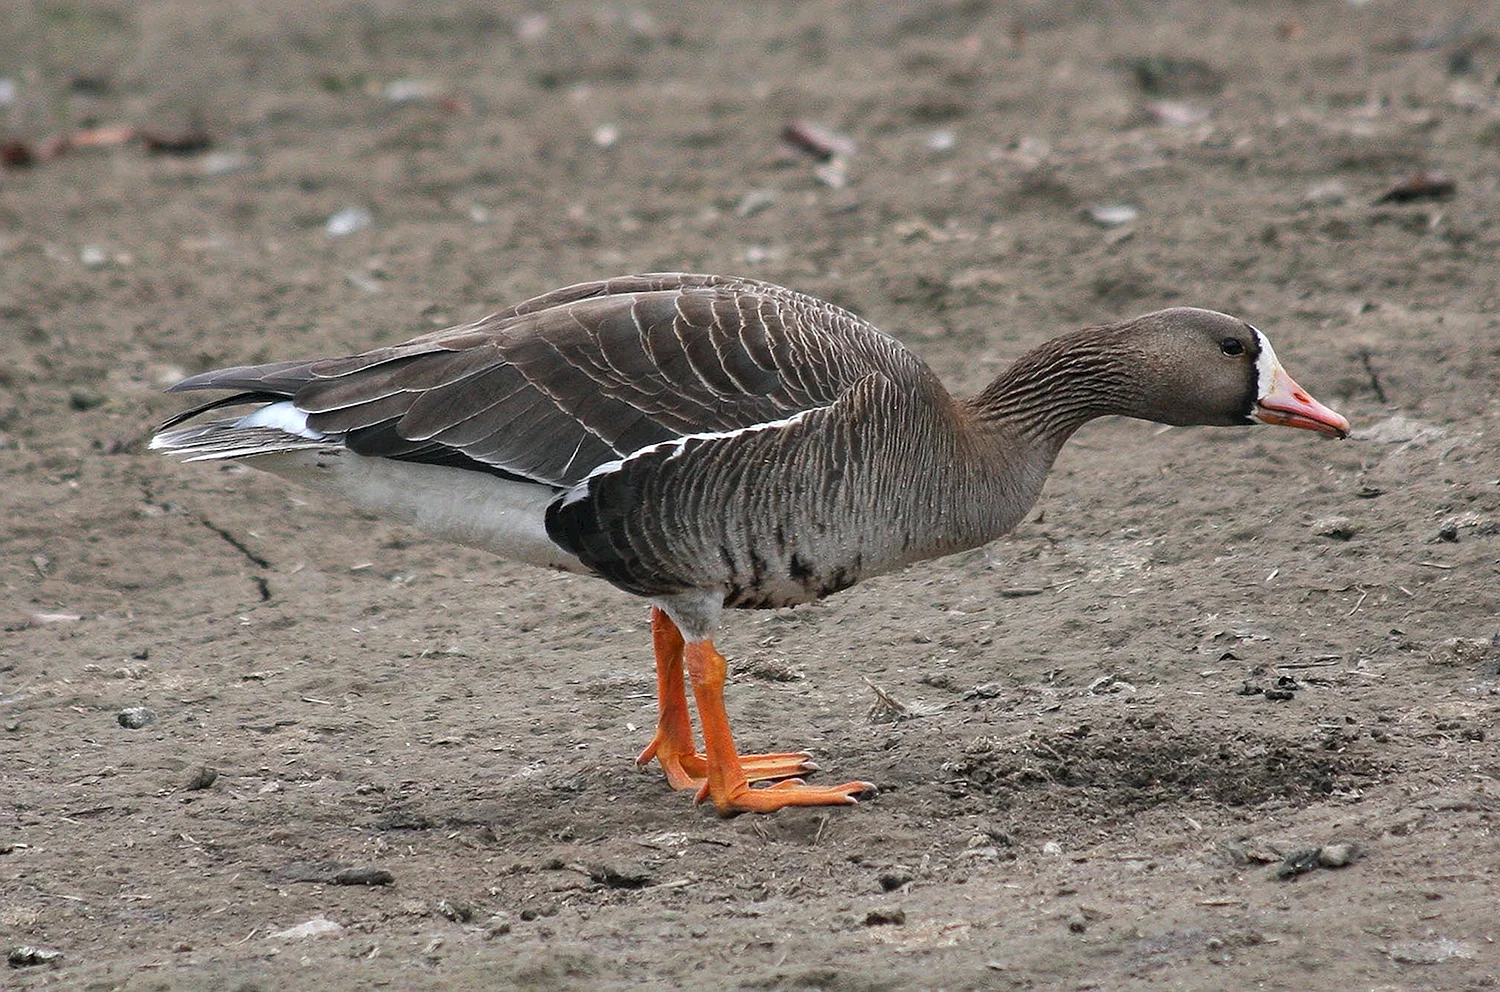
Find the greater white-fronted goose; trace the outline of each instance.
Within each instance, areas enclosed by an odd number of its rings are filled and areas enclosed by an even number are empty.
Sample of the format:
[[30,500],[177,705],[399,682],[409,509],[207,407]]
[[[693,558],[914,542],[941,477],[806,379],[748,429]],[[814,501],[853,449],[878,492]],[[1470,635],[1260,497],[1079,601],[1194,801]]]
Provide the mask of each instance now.
[[[921,359],[865,321],[831,304],[762,281],[709,275],[649,274],[569,286],[476,321],[352,357],[231,368],[195,375],[172,389],[237,391],[168,421],[150,445],[190,461],[234,459],[341,496],[447,539],[536,565],[596,575],[651,602],[659,702],[659,724],[639,763],[660,762],[671,785],[713,800],[721,814],[851,802],[871,784],[809,787],[796,776],[812,769],[807,752],[739,755],[722,699],[727,664],[711,643],[723,608],[765,608],[807,603],[907,564],[981,546],[1011,530],[1033,506],[1059,448],[1084,422],[1117,414],[1177,425],[1279,424],[1347,437],[1349,422],[1310,397],[1284,372],[1264,334],[1240,319],[1204,309],[1176,308],[1060,336],[1025,355],[974,398],[953,398]],[[251,402],[258,407],[242,417],[176,426],[208,410]],[[705,747],[696,747],[684,687],[684,661],[693,686]]]

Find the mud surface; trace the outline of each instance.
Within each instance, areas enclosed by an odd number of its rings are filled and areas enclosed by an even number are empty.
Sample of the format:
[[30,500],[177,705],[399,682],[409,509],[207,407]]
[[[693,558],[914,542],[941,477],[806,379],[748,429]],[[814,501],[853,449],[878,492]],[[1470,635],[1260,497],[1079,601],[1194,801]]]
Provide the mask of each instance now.
[[[87,147],[0,175],[0,422],[5,512],[0,577],[0,942],[12,955],[0,985],[18,989],[979,988],[1481,989],[1496,985],[1500,546],[1499,49],[1493,3],[1188,3],[609,4],[557,5],[545,15],[503,5],[51,2],[0,6],[0,125],[17,140],[122,124],[178,139],[200,125],[211,148]],[[1270,428],[1210,431],[1102,421],[1071,443],[1029,521],[993,547],[872,581],[810,609],[733,616],[719,644],[735,665],[728,702],[746,750],[809,746],[829,781],[872,778],[881,792],[856,808],[721,820],[632,764],[655,719],[646,608],[598,582],[529,570],[438,543],[236,467],[179,466],[142,450],[149,427],[184,405],[162,386],[205,367],[348,352],[399,340],[582,278],[659,269],[744,272],[854,307],[922,353],[957,392],[975,390],[1027,347],[1079,325],[1185,302],[1237,312],[1267,331],[1292,375],[1357,426],[1346,443]],[[823,163],[779,138],[799,118],[822,124],[856,143],[845,162]],[[1440,183],[1383,197],[1403,177],[1439,170],[1453,182]],[[867,679],[906,707],[880,710]]]

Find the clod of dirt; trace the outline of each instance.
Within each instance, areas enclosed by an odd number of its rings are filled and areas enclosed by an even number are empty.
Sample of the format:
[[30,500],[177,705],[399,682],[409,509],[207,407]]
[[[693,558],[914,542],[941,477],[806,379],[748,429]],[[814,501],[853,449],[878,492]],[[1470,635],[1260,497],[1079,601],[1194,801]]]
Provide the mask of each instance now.
[[640,865],[609,864],[589,865],[586,870],[590,879],[611,888],[620,889],[638,889],[646,887],[654,883],[654,877]]
[[218,776],[217,770],[209,766],[199,765],[191,771],[184,782],[184,788],[189,791],[197,791],[211,788]]
[[1442,666],[1471,667],[1482,663],[1498,649],[1494,639],[1453,637],[1446,639],[1429,651],[1428,660],[1430,664]]
[[1290,879],[1312,871],[1320,867],[1319,857],[1320,853],[1320,848],[1311,848],[1293,852],[1287,855],[1275,871],[1275,877],[1284,880]]
[[293,862],[278,868],[271,876],[274,881],[292,883],[326,883],[332,880],[333,875],[348,866],[336,861],[325,860],[309,862]]
[[55,949],[23,945],[11,948],[7,954],[7,963],[14,968],[45,966],[57,967],[60,963],[62,952]]
[[443,899],[436,904],[436,911],[444,917],[454,922],[466,923],[472,920],[474,913],[473,907],[466,902]]
[[1340,540],[1349,540],[1361,530],[1362,526],[1346,516],[1337,515],[1316,519],[1312,525],[1312,530],[1315,535],[1330,537]]
[[384,869],[369,867],[349,867],[338,871],[332,877],[332,883],[339,885],[377,886],[391,885],[394,881],[394,875],[389,871]]
[[16,139],[10,139],[0,142],[0,167],[9,168],[27,168],[37,164],[38,158],[37,154],[30,144]]
[[156,720],[156,714],[149,708],[141,706],[123,708],[117,715],[117,721],[123,727],[129,729],[140,729],[150,724]]
[[1127,60],[1126,66],[1132,73],[1138,86],[1147,94],[1158,96],[1212,95],[1222,90],[1228,78],[1224,72],[1199,59],[1164,55],[1154,55]]
[[1373,201],[1374,206],[1390,203],[1406,203],[1421,200],[1443,200],[1452,198],[1456,193],[1456,182],[1449,174],[1439,171],[1423,171],[1403,178],[1384,191],[1380,197]]
[[75,411],[84,412],[100,407],[107,401],[107,397],[100,391],[86,386],[76,386],[69,389],[69,408]]
[[904,925],[906,921],[906,915],[903,908],[897,907],[890,907],[888,908],[876,908],[868,911],[864,920],[865,926],[900,925]]
[[1088,918],[1081,913],[1075,913],[1068,916],[1066,922],[1067,928],[1070,932],[1077,933],[1082,933],[1086,931],[1088,926]]
[[212,136],[200,125],[194,124],[180,132],[170,133],[143,130],[139,133],[148,154],[159,155],[187,156],[200,154],[213,146]]
[[511,933],[512,923],[508,914],[501,912],[497,912],[489,917],[483,925],[485,938],[489,939]]
[[422,830],[431,829],[434,825],[432,819],[424,814],[416,811],[396,810],[377,817],[373,824],[375,829],[381,831],[408,830]]

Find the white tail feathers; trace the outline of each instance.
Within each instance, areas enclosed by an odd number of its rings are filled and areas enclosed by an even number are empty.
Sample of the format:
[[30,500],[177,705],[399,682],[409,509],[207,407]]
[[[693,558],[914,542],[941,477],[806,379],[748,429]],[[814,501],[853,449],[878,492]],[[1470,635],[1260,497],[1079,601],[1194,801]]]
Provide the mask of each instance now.
[[299,436],[275,427],[244,424],[245,417],[218,421],[161,432],[152,437],[149,448],[181,457],[185,462],[234,459],[304,450],[328,449],[342,446],[337,438]]

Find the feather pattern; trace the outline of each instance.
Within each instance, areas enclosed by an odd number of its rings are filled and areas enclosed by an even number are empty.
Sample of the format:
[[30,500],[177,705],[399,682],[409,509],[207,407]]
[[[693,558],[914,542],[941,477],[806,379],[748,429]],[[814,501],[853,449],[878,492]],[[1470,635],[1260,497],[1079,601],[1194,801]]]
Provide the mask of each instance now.
[[838,308],[790,290],[743,278],[660,274],[587,283],[546,294],[480,320],[351,358],[233,368],[191,377],[174,390],[233,389],[291,399],[314,431],[338,437],[356,454],[449,464],[466,459],[504,474],[560,488],[575,485],[601,464],[665,440],[697,433],[742,429],[833,402],[847,387],[873,371],[905,379],[922,367],[910,353],[866,322]]

